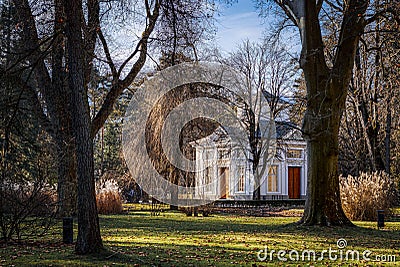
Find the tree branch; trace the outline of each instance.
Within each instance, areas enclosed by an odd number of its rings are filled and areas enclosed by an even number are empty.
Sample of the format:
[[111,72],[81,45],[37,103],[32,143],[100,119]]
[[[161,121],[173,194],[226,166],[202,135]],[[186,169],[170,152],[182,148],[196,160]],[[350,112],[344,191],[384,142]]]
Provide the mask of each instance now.
[[316,5],[318,14],[319,14],[322,8],[322,7],[324,0],[316,0]]
[[[354,0],[350,0],[346,9],[344,13],[342,25],[339,38],[338,45],[333,63],[333,70],[338,71],[347,70],[351,71],[345,75],[346,80],[339,81],[347,85],[351,77],[351,72],[354,61],[356,50],[357,45],[364,28],[365,24],[364,15],[368,7],[368,3],[364,1]],[[347,90],[346,85],[342,90]],[[332,73],[336,76],[338,74]]]
[[299,17],[296,11],[294,8],[292,1],[288,0],[275,0],[275,2],[285,13],[290,20],[297,26],[299,26],[298,21],[299,23]]
[[334,10],[342,13],[343,11],[343,9],[339,6],[330,1],[326,0],[325,2]]
[[396,10],[390,7],[389,7],[375,13],[374,15],[369,18],[365,20],[365,25],[371,24],[377,20],[382,17],[387,17],[384,15],[391,14],[393,15],[393,19],[399,24],[400,24],[400,19],[398,10]]
[[109,66],[111,70],[114,81],[118,79],[118,75],[117,70],[111,56],[107,42],[105,38],[101,29],[99,29],[98,34],[100,40],[102,44],[103,48],[105,54],[107,59],[107,63]]
[[[93,138],[98,131],[104,124],[107,118],[111,113],[113,109],[114,104],[123,90],[129,86],[134,80],[144,65],[146,60],[147,50],[148,44],[148,40],[155,27],[159,15],[160,7],[160,0],[156,0],[153,10],[153,12],[148,19],[150,19],[142,35],[142,39],[140,40],[136,49],[140,52],[139,57],[133,65],[127,75],[123,80],[119,80],[115,82],[106,96],[102,106],[99,111],[94,118],[92,122],[91,134]],[[121,67],[117,75],[119,79],[123,67]],[[133,56],[131,55],[125,62],[124,67],[127,63]]]

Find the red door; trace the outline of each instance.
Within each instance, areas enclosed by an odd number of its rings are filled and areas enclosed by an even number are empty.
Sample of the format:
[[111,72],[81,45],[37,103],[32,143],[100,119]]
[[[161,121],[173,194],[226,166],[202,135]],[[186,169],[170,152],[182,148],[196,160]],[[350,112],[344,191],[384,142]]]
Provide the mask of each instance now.
[[288,167],[288,191],[289,199],[299,199],[300,197],[300,175],[301,167]]

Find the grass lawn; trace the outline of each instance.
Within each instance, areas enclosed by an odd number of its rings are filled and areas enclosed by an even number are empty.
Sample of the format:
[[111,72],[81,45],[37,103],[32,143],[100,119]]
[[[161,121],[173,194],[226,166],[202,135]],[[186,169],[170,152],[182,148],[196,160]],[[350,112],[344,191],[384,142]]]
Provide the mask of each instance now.
[[[64,245],[60,242],[62,229],[60,225],[52,229],[53,233],[44,240],[6,246],[0,243],[0,266],[164,266],[381,266],[389,266],[400,265],[400,222],[386,222],[385,229],[377,230],[375,222],[356,222],[357,228],[300,227],[293,224],[299,218],[287,217],[246,217],[215,215],[208,217],[189,217],[177,212],[166,212],[156,217],[152,217],[149,212],[136,211],[128,215],[101,216],[100,221],[104,243],[109,252],[100,255],[92,256],[78,256],[73,253],[73,245]],[[330,255],[339,257],[342,250],[343,260],[329,260],[329,255],[325,253],[323,261],[308,259],[305,253],[305,261],[301,261],[301,254],[304,249],[315,250],[318,260],[322,251],[330,248],[335,251]],[[371,250],[370,261],[345,261],[346,250],[358,250],[361,258],[364,250]],[[298,251],[300,261],[291,261],[288,254],[283,256],[289,261],[279,261],[277,251],[273,255],[273,260],[269,259],[271,250]],[[389,258],[388,255],[394,255],[399,263],[374,261],[378,256]],[[268,258],[264,261],[257,260],[257,251],[264,250],[266,246],[268,250]],[[343,249],[338,249],[336,241],[340,238],[346,239],[348,245]],[[293,251],[292,258],[297,257]]]

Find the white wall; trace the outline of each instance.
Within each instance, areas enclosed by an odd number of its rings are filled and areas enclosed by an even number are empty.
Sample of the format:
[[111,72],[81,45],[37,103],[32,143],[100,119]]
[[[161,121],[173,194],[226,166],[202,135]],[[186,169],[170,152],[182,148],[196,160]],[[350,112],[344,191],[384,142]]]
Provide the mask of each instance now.
[[[229,194],[231,198],[240,199],[251,199],[254,189],[254,180],[249,163],[243,153],[236,150],[231,150],[231,159],[224,161],[216,160],[216,157],[208,160],[217,161],[210,165],[212,169],[214,183],[208,187],[209,190],[195,193],[198,194],[210,197],[219,194],[220,187],[219,168],[224,167],[229,167]],[[291,142],[286,142],[284,151],[285,149],[295,147],[303,150],[301,159],[290,159],[286,158],[286,153],[282,153],[281,160],[275,159],[273,160],[272,165],[278,165],[278,192],[267,192],[267,183],[268,169],[264,174],[263,182],[261,185],[261,196],[269,196],[278,195],[286,197],[288,196],[288,167],[301,167],[300,188],[300,194],[302,198],[306,195],[307,179],[307,159],[306,155],[305,142],[297,141],[293,141]],[[205,161],[201,160],[205,158],[205,153],[217,155],[217,152],[215,146],[207,148],[198,146],[196,148],[196,167],[204,171],[197,172],[196,177],[196,183],[201,180],[204,184],[204,173]],[[246,165],[245,174],[246,179],[245,188],[245,192],[237,192],[238,170],[238,165]]]

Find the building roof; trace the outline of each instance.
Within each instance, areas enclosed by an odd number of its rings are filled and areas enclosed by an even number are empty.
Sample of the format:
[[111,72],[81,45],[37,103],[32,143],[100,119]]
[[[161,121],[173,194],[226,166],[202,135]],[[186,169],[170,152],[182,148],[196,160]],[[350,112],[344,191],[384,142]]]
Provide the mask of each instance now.
[[[299,131],[299,127],[295,124],[291,122],[287,121],[275,121],[277,139],[282,139],[289,138],[290,134],[296,131]],[[301,137],[301,132],[300,135]],[[303,139],[302,137],[301,139]]]
[[283,96],[276,96],[265,90],[262,90],[263,94],[269,104],[270,102],[276,98],[277,98],[277,103],[282,104],[294,104],[289,99]]
[[[305,141],[301,134],[301,132],[296,124],[288,121],[275,121],[276,133],[276,139],[290,140]],[[222,127],[218,127],[212,134],[196,141],[191,142],[191,145],[198,146],[198,145],[205,146],[209,146],[212,144],[216,144],[225,145],[230,143],[230,138],[226,130]]]

